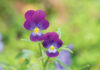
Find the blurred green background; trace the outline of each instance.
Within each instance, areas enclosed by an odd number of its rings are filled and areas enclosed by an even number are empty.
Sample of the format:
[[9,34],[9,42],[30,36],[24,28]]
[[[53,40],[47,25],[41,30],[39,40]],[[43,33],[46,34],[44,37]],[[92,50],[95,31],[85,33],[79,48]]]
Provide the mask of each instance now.
[[[24,29],[23,25],[25,21],[24,15],[26,11],[31,9],[36,10],[40,9],[45,11],[47,14],[47,19],[50,23],[50,27],[46,30],[45,29],[44,33],[48,32],[57,31],[58,28],[62,29],[61,30],[62,35],[61,38],[63,41],[65,45],[74,44],[74,48],[72,56],[72,64],[71,66],[72,70],[100,70],[100,0],[0,0],[0,33],[2,33],[3,37],[3,42],[5,46],[3,51],[4,52],[0,53],[0,63],[4,63],[5,65],[4,67],[3,65],[4,70],[18,70],[17,68],[21,61],[17,59],[16,60],[16,56],[21,50],[26,49],[33,50],[31,51],[37,52],[37,55],[33,56],[32,62],[36,64],[39,64],[39,61],[35,59],[38,57],[38,46],[37,44],[33,42],[25,41],[22,39],[29,39],[29,34],[30,36],[31,31],[26,31],[28,30]],[[36,68],[32,70],[39,70],[38,67],[38,65],[34,66],[33,65],[33,69],[35,67]],[[10,68],[6,68],[6,64],[9,67],[10,65]]]

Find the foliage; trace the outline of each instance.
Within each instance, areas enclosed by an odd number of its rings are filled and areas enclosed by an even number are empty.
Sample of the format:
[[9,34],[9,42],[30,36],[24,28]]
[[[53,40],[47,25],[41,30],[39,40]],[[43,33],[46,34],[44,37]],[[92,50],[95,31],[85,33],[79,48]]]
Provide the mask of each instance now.
[[[38,60],[35,58],[40,56],[38,50],[38,45],[32,42],[25,40],[25,41],[21,39],[29,39],[30,32],[26,31],[23,26],[24,20],[25,22],[24,16],[23,16],[26,10],[31,8],[32,9],[45,9],[46,11],[49,15],[47,18],[50,22],[51,25],[49,29],[43,32],[53,31],[57,31],[57,29],[59,34],[59,29],[58,29],[59,27],[62,35],[61,36],[61,37],[64,42],[64,44],[68,45],[68,44],[72,43],[75,45],[74,50],[72,54],[72,64],[71,66],[72,70],[87,70],[85,69],[92,70],[99,70],[100,68],[100,60],[99,62],[100,56],[99,54],[100,50],[100,43],[99,45],[100,39],[100,13],[99,15],[100,9],[100,0],[63,0],[62,4],[66,7],[67,13],[64,14],[68,14],[68,20],[63,23],[62,21],[60,24],[60,20],[55,18],[58,18],[57,14],[57,10],[55,13],[55,7],[54,9],[51,5],[53,11],[51,12],[48,13],[49,10],[45,8],[43,2],[31,0],[24,0],[20,1],[14,0],[4,1],[6,0],[0,0],[0,32],[2,33],[3,37],[3,42],[5,46],[4,50],[1,54],[0,52],[0,64],[3,68],[5,70],[16,70],[20,69],[20,65],[19,59],[16,59],[16,55],[18,55],[17,57],[19,58],[22,53],[23,50],[26,49],[24,53],[27,52],[30,54],[27,56],[34,55],[28,59],[30,60],[29,64],[29,67],[26,68],[29,70],[37,70],[41,69],[41,64],[39,60],[41,59],[38,59]],[[52,62],[51,64],[50,62],[51,68],[53,68]],[[26,58],[26,63],[27,65],[28,61]],[[20,52],[21,52],[19,55],[17,54]],[[61,48],[64,49],[66,48]],[[37,53],[32,53],[35,52]],[[28,3],[26,2],[28,1]],[[28,5],[28,9],[27,7]],[[67,48],[66,50],[68,50]],[[25,54],[24,56],[26,56]],[[43,58],[42,56],[41,58]],[[21,6],[18,6],[19,5]],[[51,8],[50,10],[51,11]],[[34,52],[31,52],[32,51]],[[30,68],[31,67],[33,68]]]

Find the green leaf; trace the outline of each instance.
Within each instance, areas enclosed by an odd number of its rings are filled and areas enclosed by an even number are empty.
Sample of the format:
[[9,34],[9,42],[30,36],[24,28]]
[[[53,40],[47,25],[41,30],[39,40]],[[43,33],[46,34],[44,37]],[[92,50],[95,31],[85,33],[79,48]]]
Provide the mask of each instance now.
[[29,62],[29,59],[26,59],[24,62],[24,64],[29,64],[30,60]]
[[56,66],[55,62],[50,62],[48,65],[48,70],[56,70]]
[[25,59],[25,62],[24,60],[23,65],[22,63],[19,70],[26,70],[27,69],[27,65],[30,63],[29,59]]
[[59,36],[60,39],[61,37],[61,29],[59,28],[58,27],[57,32]]
[[31,40],[27,39],[20,39],[24,41],[33,42]]
[[73,53],[73,51],[68,48],[61,48],[62,50],[66,50],[70,52],[71,53]]
[[68,46],[65,45],[58,49],[58,51],[60,51],[65,50],[71,52],[69,53],[73,53],[73,51],[66,47]]
[[42,50],[42,57],[41,55],[40,59],[44,59],[46,56],[45,52]]
[[28,58],[34,55],[34,52],[30,50],[22,50],[16,57],[17,59],[18,57],[18,59],[22,57],[27,58]]
[[22,57],[23,53],[21,52],[17,54],[16,57],[18,59]]

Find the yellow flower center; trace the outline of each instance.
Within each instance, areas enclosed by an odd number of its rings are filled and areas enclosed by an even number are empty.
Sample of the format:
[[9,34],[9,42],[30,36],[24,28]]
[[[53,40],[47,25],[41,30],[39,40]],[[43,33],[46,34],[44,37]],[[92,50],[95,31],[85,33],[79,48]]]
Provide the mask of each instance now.
[[34,30],[35,33],[38,33],[39,31],[38,27],[37,29],[36,27]]
[[52,46],[51,45],[50,50],[54,50],[54,46]]

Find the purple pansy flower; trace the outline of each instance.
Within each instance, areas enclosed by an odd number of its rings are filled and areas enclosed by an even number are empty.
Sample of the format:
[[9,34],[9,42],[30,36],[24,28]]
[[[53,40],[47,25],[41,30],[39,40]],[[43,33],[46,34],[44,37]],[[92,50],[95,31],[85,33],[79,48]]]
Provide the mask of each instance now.
[[[64,50],[60,52],[58,57],[57,57],[59,61],[67,65],[68,66],[72,65],[71,64],[71,55],[69,51],[65,50]],[[56,70],[66,70],[62,65],[57,62],[56,63]],[[66,48],[69,48],[71,51],[73,48],[73,44],[70,45]]]
[[4,48],[4,46],[2,42],[2,35],[0,33],[0,52],[2,52]]
[[42,47],[48,48],[47,52],[46,53],[48,57],[54,57],[58,56],[59,52],[58,53],[57,48],[60,48],[61,47],[63,43],[61,39],[60,41],[58,34],[55,32],[50,32],[43,35],[43,40],[44,40],[42,44],[44,46]]
[[49,23],[48,20],[44,19],[46,18],[46,15],[44,11],[40,10],[34,11],[35,10],[30,10],[25,13],[25,18],[26,20],[24,24],[24,28],[30,31],[33,31],[31,35],[30,36],[30,40],[33,41],[41,41],[42,39],[42,37],[43,35],[41,31],[47,29],[49,27]]
[[2,70],[2,67],[0,65],[0,70]]

